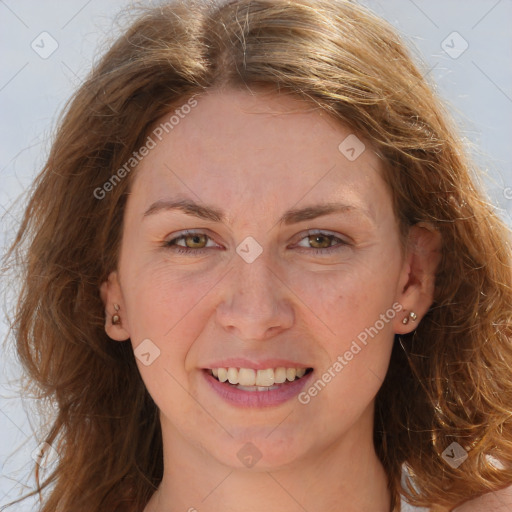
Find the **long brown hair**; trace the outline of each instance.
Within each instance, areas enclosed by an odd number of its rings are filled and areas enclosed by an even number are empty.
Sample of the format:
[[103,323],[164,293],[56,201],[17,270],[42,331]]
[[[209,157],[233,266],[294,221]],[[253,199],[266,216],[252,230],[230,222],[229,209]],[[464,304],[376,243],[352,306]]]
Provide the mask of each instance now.
[[[402,234],[419,220],[431,223],[442,234],[443,254],[436,280],[435,301],[414,333],[396,339],[388,374],[376,400],[375,446],[389,478],[396,511],[402,491],[414,505],[452,507],[464,501],[504,487],[512,482],[512,273],[510,234],[476,186],[471,163],[466,160],[463,147],[443,109],[391,27],[362,8],[343,0],[241,0],[222,5],[186,2],[168,4],[145,11],[113,45],[73,97],[60,124],[46,165],[35,181],[32,194],[10,255],[22,268],[22,286],[12,325],[17,351],[37,395],[55,403],[58,413],[44,439],[58,451],[59,459],[50,475],[41,483],[36,465],[37,485],[46,491],[41,512],[69,511],[142,510],[163,476],[163,454],[158,412],[139,375],[130,343],[112,342],[104,331],[104,306],[99,294],[100,285],[116,267],[125,203],[134,172],[118,173],[144,142],[156,120],[213,87],[264,88],[298,97],[322,109],[369,141],[382,160]],[[441,454],[455,441],[468,452],[468,459],[456,469]],[[402,490],[401,469],[405,463],[414,484]]]

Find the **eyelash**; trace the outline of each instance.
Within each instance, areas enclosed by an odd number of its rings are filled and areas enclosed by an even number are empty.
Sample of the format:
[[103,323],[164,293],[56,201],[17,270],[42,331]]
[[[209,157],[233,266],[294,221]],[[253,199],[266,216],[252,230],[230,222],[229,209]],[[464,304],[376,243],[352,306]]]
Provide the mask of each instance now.
[[[207,234],[199,231],[187,231],[189,230],[183,232],[178,236],[164,243],[164,247],[168,248],[180,254],[188,254],[201,255],[207,250],[212,248],[200,248],[196,249],[179,246],[177,245],[177,241],[184,239],[189,236],[198,235],[204,235],[207,237],[207,241],[214,241]],[[307,232],[297,243],[311,236],[318,235],[329,238],[331,241],[335,240],[339,241],[337,245],[325,248],[299,248],[304,249],[308,252],[312,251],[316,254],[321,255],[325,255],[342,250],[346,246],[350,245],[347,241],[343,240],[335,235],[324,231],[313,230]]]

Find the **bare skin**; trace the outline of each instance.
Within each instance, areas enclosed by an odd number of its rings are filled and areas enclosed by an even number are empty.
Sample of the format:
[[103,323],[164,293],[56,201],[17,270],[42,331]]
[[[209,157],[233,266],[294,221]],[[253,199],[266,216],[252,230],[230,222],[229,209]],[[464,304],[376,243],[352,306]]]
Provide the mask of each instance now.
[[[337,147],[352,132],[306,104],[290,97],[228,90],[212,91],[198,98],[198,105],[140,162],[126,209],[119,265],[102,287],[102,298],[111,317],[114,304],[119,304],[120,325],[105,324],[110,338],[121,341],[130,339],[135,350],[146,338],[161,352],[148,367],[136,360],[145,385],[159,408],[163,435],[165,467],[163,481],[143,512],[216,512],[299,511],[390,512],[386,475],[373,447],[373,413],[375,396],[387,371],[394,335],[413,331],[432,303],[435,270],[439,260],[440,237],[429,226],[417,225],[410,230],[407,248],[402,248],[390,193],[383,179],[380,161],[368,142],[361,155],[351,162]],[[207,384],[204,371],[221,358],[240,357],[257,362],[271,358],[293,360],[313,370],[314,382],[347,352],[360,333],[378,324],[378,331],[308,403],[301,403],[296,397],[274,406],[243,408],[227,402]],[[185,199],[223,211],[223,220],[196,217],[181,210],[164,207],[162,201]],[[329,203],[344,204],[342,211],[279,223],[285,212]],[[235,250],[250,235],[262,249],[261,254],[249,264]],[[248,443],[260,459],[250,468],[242,461],[239,450]],[[418,318],[405,324],[401,321],[413,310]]]

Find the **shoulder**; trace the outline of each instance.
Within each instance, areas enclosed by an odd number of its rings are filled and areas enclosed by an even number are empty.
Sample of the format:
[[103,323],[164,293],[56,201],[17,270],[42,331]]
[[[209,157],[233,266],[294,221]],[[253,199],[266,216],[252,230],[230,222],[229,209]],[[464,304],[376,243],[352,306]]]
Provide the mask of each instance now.
[[454,509],[453,512],[508,512],[512,510],[512,486],[497,492],[490,493],[473,500],[467,502]]
[[[467,502],[450,511],[453,512],[508,512],[512,511],[512,486],[497,492],[490,493]],[[402,500],[401,512],[451,512],[447,509],[430,509],[413,507]]]

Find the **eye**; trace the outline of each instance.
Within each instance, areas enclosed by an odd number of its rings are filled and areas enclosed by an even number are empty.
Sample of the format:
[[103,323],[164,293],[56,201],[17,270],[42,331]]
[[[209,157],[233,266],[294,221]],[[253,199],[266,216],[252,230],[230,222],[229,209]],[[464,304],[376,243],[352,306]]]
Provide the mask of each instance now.
[[[205,232],[186,231],[167,241],[163,244],[165,247],[180,254],[189,254],[194,255],[203,254],[206,250],[219,247]],[[299,240],[295,246],[310,253],[312,249],[317,254],[325,254],[341,250],[351,244],[334,234],[321,231],[309,232]]]
[[202,250],[211,247],[217,247],[217,245],[211,240],[209,236],[204,233],[200,232],[187,231],[180,234],[180,235],[165,242],[165,246],[179,253],[196,253],[194,254],[202,253]]
[[315,232],[310,232],[300,240],[297,247],[313,249],[317,253],[322,254],[341,250],[350,243],[333,234],[316,230]]

